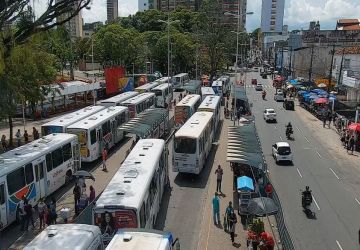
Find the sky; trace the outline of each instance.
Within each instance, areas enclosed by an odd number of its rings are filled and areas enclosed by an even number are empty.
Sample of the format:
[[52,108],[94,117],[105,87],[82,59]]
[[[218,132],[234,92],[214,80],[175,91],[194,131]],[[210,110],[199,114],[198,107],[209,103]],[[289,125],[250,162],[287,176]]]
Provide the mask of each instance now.
[[[298,29],[308,29],[309,23],[311,21],[320,21],[321,29],[334,29],[336,24],[336,20],[342,18],[360,18],[360,0],[285,0],[284,24],[289,25],[289,30]],[[83,14],[84,22],[105,21],[106,19],[106,0],[92,0],[91,10],[83,10]],[[248,11],[254,12],[254,14],[247,17],[247,22],[246,29],[249,32],[260,26],[261,18],[261,4],[262,0],[247,0]],[[119,0],[119,16],[127,16],[136,13],[138,8],[138,0]],[[34,0],[36,12],[40,13],[45,7],[46,0]]]

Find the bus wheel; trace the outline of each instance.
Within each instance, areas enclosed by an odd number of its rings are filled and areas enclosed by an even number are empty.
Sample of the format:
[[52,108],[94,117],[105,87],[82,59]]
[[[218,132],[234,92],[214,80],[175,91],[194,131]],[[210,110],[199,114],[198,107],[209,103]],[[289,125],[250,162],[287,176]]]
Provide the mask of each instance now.
[[73,177],[72,176],[72,172],[73,171],[69,170],[66,172],[65,179],[65,185],[66,185],[71,181]]
[[19,224],[21,223],[20,212],[19,206],[17,206],[16,213],[16,223]]

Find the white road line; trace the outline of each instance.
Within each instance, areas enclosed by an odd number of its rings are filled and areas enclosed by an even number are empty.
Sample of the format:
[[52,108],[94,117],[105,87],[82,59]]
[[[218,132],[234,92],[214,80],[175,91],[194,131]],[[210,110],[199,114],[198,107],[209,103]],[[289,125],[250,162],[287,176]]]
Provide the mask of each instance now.
[[283,140],[281,136],[279,136],[280,140],[282,141]]
[[276,128],[278,127],[274,126],[275,129],[278,129]]
[[360,201],[356,198],[355,197],[355,201],[360,205]]
[[339,181],[339,178],[337,174],[336,174],[332,168],[329,168],[331,171],[335,176]]
[[343,250],[342,246],[340,245],[339,241],[336,240],[337,246],[338,244],[339,249]]
[[296,126],[297,130],[301,133],[301,132],[300,128]]
[[300,177],[303,178],[302,174],[301,174],[299,169],[297,167],[297,171]]
[[310,143],[310,142],[306,136],[304,137],[307,142]]
[[314,196],[312,194],[313,200],[315,204],[319,211],[320,209],[320,208]]
[[322,157],[318,151],[316,151],[316,152],[321,159]]

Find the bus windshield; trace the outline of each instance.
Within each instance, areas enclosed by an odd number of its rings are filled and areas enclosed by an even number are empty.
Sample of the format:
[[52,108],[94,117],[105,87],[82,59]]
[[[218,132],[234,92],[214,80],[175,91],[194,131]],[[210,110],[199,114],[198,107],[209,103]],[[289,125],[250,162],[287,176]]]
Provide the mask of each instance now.
[[63,132],[63,127],[61,126],[42,126],[42,136],[44,136],[55,133],[63,133],[64,131]]
[[191,154],[195,154],[196,152],[196,139],[190,138],[175,138],[175,152],[178,153]]
[[158,96],[162,96],[162,90],[154,90],[155,95]]

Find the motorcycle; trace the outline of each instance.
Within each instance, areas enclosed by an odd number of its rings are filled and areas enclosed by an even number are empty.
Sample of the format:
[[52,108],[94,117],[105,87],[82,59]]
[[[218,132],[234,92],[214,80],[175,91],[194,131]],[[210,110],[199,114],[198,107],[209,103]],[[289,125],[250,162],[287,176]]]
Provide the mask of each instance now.
[[301,189],[302,199],[302,203],[303,211],[307,217],[308,218],[315,218],[315,212],[312,211],[309,207],[312,203],[313,198],[310,190],[302,191]]
[[291,140],[292,139],[291,135],[293,134],[293,131],[291,127],[287,127],[286,130],[286,136],[288,140]]

